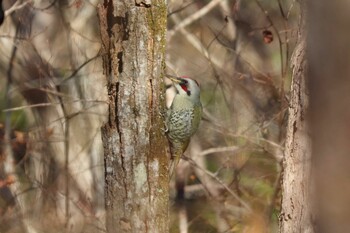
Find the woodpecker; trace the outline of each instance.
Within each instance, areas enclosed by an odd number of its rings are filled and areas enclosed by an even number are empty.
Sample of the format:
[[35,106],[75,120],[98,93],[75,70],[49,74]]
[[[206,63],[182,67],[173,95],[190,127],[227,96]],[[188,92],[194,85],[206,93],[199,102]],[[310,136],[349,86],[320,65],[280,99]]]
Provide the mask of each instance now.
[[181,157],[189,144],[191,136],[197,131],[202,115],[202,105],[200,101],[200,91],[199,84],[193,79],[186,77],[178,77],[170,75],[166,75],[172,82],[176,90],[176,94],[170,107],[167,112],[166,117],[167,134],[170,144],[170,150],[173,160],[170,167],[171,177]]

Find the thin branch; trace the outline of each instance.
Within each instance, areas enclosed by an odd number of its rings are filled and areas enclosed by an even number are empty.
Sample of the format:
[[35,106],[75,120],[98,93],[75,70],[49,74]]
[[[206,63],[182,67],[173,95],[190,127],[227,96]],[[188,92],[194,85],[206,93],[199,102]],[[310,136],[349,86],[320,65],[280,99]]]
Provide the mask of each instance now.
[[258,144],[257,143],[253,141],[261,141],[265,142],[278,149],[284,150],[284,147],[275,142],[272,141],[261,137],[249,137],[241,134],[237,134],[231,131],[219,123],[208,111],[204,110],[204,113],[210,123],[211,123],[215,126],[214,129],[219,132],[224,132],[231,136],[243,138],[254,144]]
[[[5,112],[5,132],[4,139],[6,143],[5,144],[5,148],[7,156],[6,157],[5,164],[4,162],[6,172],[11,174],[15,174],[14,161],[11,145],[10,143],[11,139],[10,135],[11,133],[11,112],[7,112],[6,114]],[[17,41],[16,37],[19,33],[19,26],[17,23],[14,41],[7,71],[7,78],[5,98],[5,104],[6,108],[8,108],[12,105],[10,95],[10,90],[13,80],[13,67],[17,53]]]
[[[22,110],[30,108],[43,107],[59,105],[62,103],[38,103],[40,104],[36,104],[21,106],[20,107],[8,108],[1,111],[3,112],[9,112]],[[98,103],[102,103],[109,104],[105,101],[94,100],[90,100],[78,99],[80,100],[68,101],[70,102],[65,102],[66,104],[80,102],[85,102]]]
[[13,12],[23,8],[24,8],[27,4],[32,3],[34,2],[31,0],[26,1],[21,4],[21,1],[17,0],[9,9],[5,11],[5,17],[6,17],[12,14]]
[[96,59],[101,56],[103,55],[101,54],[97,53],[99,54],[96,54],[95,56],[88,59],[77,67],[74,70],[69,76],[63,79],[64,80],[57,85],[61,85],[71,79],[76,76],[79,71],[86,65],[92,61]]
[[33,9],[43,11],[47,10],[52,7],[54,6],[54,5],[57,1],[58,0],[54,0],[50,3],[49,4],[49,5],[45,7],[41,8],[33,7]]
[[168,13],[167,17],[171,17],[170,16],[179,12],[180,12],[196,2],[196,1],[197,0],[193,1],[184,6],[180,7],[177,9],[169,13]]
[[[285,68],[284,64],[283,47],[283,43],[281,37],[277,28],[267,11],[265,10],[259,0],[255,0],[256,3],[261,10],[265,15],[266,18],[269,22],[275,32],[275,33],[277,36],[278,41],[279,45],[280,58],[281,62],[281,76],[282,80],[281,85],[280,96],[282,96],[284,85]],[[287,60],[287,56],[285,59]]]
[[293,1],[290,6],[288,10],[288,12],[286,18],[289,19],[290,14],[294,6],[294,4],[296,0],[293,0]]
[[252,212],[252,210],[250,206],[241,198],[234,192],[219,178],[214,174],[203,168],[197,165],[195,161],[190,158],[186,156],[181,157],[192,165],[192,166],[201,170],[207,175],[211,177],[211,178],[215,180],[226,190],[244,207],[248,214]]
[[239,150],[240,148],[236,146],[230,146],[228,147],[223,147],[211,148],[204,150],[199,153],[199,156],[204,156],[215,153],[230,152],[235,152]]
[[212,1],[195,13],[183,20],[172,29],[173,30],[168,31],[168,35],[170,38],[179,30],[186,27],[201,17],[202,17],[206,14],[223,0],[212,0]]
[[[215,65],[220,67],[222,62],[221,57],[220,59],[210,58],[209,52],[201,42],[198,38],[184,28],[179,28],[180,31],[191,45],[201,53],[202,53],[204,57],[211,61]],[[176,24],[177,23],[181,21],[180,20],[175,14],[172,18]]]
[[263,72],[259,70],[245,58],[238,52],[233,48],[229,47],[222,42],[218,36],[217,39],[217,40],[219,43],[220,44],[230,51],[234,53],[237,57],[247,65],[251,68],[250,69],[254,71],[262,76],[266,78],[268,78],[270,77]]
[[[4,150],[5,154],[4,169],[7,175],[10,175],[14,177],[15,182],[10,186],[10,190],[12,195],[16,195],[16,191],[20,190],[18,174],[17,174],[15,166],[15,160],[13,150],[11,144],[11,112],[7,112],[5,115],[5,129],[4,142],[5,140]],[[5,105],[8,109],[12,104],[9,91],[13,81],[13,67],[17,53],[18,48],[17,45],[17,41],[16,37],[19,33],[19,26],[17,22],[14,41],[7,71],[7,80],[5,98]],[[26,230],[24,231],[28,233],[27,227],[29,227],[25,224],[25,220],[23,217],[23,209],[21,206],[21,200],[18,200],[18,198],[14,197],[14,201],[19,211],[18,218],[19,216],[21,227]]]
[[277,0],[280,12],[281,12],[282,17],[286,20],[287,18],[284,12],[282,5],[281,0]]

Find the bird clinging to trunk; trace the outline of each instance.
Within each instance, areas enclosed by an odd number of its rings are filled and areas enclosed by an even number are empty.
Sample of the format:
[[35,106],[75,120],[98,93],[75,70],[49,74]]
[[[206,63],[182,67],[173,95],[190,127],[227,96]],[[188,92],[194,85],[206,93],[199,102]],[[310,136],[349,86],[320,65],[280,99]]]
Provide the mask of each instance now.
[[200,89],[198,83],[194,80],[190,78],[186,77],[178,77],[170,75],[166,76],[172,81],[175,88],[176,92],[175,96],[171,105],[167,112],[166,117],[167,135],[170,142],[170,150],[172,157],[172,162],[170,168],[171,177],[180,159],[187,147],[189,143],[191,138],[197,130],[201,119],[202,113],[202,105],[200,101]]

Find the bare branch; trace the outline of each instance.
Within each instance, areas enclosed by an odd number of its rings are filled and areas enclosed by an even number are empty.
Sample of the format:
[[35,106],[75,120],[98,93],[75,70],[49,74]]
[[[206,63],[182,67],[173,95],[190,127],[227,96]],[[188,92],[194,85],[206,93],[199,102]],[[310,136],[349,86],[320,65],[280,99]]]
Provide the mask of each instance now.
[[170,16],[179,12],[180,12],[196,2],[197,1],[193,1],[189,3],[184,6],[181,7],[169,13],[168,13],[167,17],[171,17]]
[[[179,28],[180,31],[191,45],[201,53],[209,60],[215,65],[220,67],[222,62],[221,59],[214,58],[210,58],[209,52],[208,51],[198,38],[191,33],[186,30],[186,29],[182,27],[183,28]],[[175,23],[181,22],[178,16],[174,15],[174,17],[172,17]]]
[[[1,111],[3,112],[9,112],[22,110],[30,108],[44,107],[51,106],[59,105],[62,103],[38,103],[40,104],[36,104],[21,106],[20,107],[8,108]],[[106,101],[92,100],[86,100],[80,99],[78,100],[70,101],[66,102],[68,101],[64,102],[68,104],[70,103],[83,102],[99,103],[103,103],[107,104],[107,102]]]
[[178,30],[184,28],[192,23],[209,12],[212,9],[221,2],[224,0],[211,0],[206,6],[202,8],[194,14],[191,15],[185,19],[175,26],[172,30],[168,31],[168,35],[170,39]]
[[197,165],[195,161],[190,158],[186,156],[181,157],[186,160],[188,162],[193,166],[205,172],[205,174],[209,176],[215,180],[222,186],[243,206],[248,214],[252,212],[252,210],[250,206],[241,198],[234,192],[218,177],[214,174],[207,170]]
[[10,8],[9,9],[5,11],[5,15],[6,17],[12,14],[13,12],[23,8],[28,4],[34,3],[33,2],[33,0],[29,0],[22,3],[20,2],[22,1],[17,0],[14,5],[10,6],[12,7]]
[[198,156],[203,156],[215,153],[228,152],[235,152],[239,150],[240,148],[236,146],[231,146],[227,147],[222,147],[212,148],[204,150],[198,154],[200,155]]

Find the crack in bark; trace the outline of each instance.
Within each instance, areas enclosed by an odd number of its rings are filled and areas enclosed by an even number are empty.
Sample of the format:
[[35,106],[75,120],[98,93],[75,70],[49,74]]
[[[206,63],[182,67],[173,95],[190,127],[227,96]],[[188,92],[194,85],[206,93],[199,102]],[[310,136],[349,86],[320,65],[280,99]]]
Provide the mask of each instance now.
[[117,53],[118,64],[117,68],[118,66],[118,73],[122,73],[123,71],[123,52],[121,51]]
[[115,103],[114,110],[114,116],[115,118],[113,120],[116,126],[116,129],[118,133],[119,137],[119,142],[121,151],[122,151],[122,147],[121,149],[122,143],[122,135],[120,127],[119,118],[119,100],[120,84],[121,83],[117,82],[115,84],[115,95],[114,93],[115,100],[114,105]]

